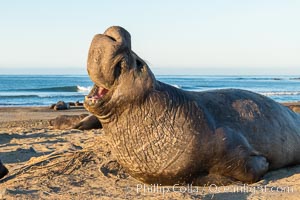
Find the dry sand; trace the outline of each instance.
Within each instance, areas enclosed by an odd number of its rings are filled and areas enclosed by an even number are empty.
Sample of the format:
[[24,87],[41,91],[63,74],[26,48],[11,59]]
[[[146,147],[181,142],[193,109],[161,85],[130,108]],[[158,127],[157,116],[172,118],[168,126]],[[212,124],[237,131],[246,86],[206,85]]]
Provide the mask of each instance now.
[[55,130],[48,126],[48,120],[62,114],[81,114],[87,112],[82,109],[75,109],[64,111],[52,111],[46,108],[0,108],[0,158],[10,171],[9,175],[0,181],[0,198],[7,199],[273,199],[300,199],[300,166],[290,167],[268,173],[257,183],[249,185],[237,184],[220,187],[212,185],[205,187],[188,186],[182,187],[159,187],[148,185],[144,185],[127,174],[115,160],[105,140],[105,133],[101,130],[82,131],[76,130]]

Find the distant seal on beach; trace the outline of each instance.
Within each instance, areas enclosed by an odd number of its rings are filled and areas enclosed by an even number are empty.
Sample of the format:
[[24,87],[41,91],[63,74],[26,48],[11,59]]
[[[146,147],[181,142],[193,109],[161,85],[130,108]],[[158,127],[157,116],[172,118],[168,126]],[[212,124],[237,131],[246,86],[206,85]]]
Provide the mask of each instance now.
[[90,93],[85,99],[84,104],[87,110],[94,114],[101,122],[111,148],[118,161],[133,177],[146,183],[167,185],[192,183],[201,185],[206,179],[213,183],[219,183],[220,180],[239,181],[250,183],[256,182],[268,171],[300,163],[300,116],[296,113],[265,96],[248,91],[236,89],[213,90],[202,92],[192,92],[182,90],[161,82],[157,80],[145,62],[131,50],[131,36],[123,27],[114,26],[107,29],[103,34],[99,34],[94,37],[89,50],[87,67],[89,76],[95,85]]
[[4,177],[4,176],[8,174],[9,171],[8,170],[2,163],[0,159],[0,179]]
[[59,116],[54,119],[50,120],[49,123],[54,129],[58,129],[62,130],[67,129],[76,129],[83,130],[98,129],[102,128],[102,126],[99,120],[93,115],[86,114],[83,114],[79,115],[63,115]]
[[70,104],[66,103],[63,101],[59,101],[55,104],[52,104],[50,107],[50,109],[59,110],[66,110],[70,108]]

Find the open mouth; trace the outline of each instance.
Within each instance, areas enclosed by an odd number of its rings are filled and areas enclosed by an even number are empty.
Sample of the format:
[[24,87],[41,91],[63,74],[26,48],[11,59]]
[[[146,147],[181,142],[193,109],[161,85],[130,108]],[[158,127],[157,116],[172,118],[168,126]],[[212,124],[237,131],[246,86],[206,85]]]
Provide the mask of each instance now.
[[97,86],[95,84],[89,95],[85,97],[85,100],[90,102],[94,104],[98,102],[100,100],[106,95],[109,90],[103,87]]

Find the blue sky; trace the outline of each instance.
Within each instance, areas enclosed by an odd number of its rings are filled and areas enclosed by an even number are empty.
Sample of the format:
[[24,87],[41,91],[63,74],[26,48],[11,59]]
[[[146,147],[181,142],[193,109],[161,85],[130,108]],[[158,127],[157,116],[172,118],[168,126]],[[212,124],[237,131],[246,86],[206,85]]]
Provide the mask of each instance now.
[[97,33],[103,33],[110,25],[121,25],[131,33],[133,50],[146,60],[157,74],[277,74],[300,74],[300,0],[229,0],[183,1],[169,0],[161,1],[155,0],[149,1],[83,0],[79,1],[57,0],[46,1],[34,0],[0,0],[0,74],[9,73],[85,73],[87,53],[92,37]]

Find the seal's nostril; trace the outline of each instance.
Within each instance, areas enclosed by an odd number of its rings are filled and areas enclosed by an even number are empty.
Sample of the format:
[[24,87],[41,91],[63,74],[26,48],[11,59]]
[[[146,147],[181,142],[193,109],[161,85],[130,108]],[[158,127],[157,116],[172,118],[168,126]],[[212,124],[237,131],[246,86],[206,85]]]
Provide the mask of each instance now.
[[120,43],[123,47],[125,47],[129,49],[131,49],[131,37],[128,31],[121,27],[117,26],[113,26],[109,28],[104,32],[104,35],[110,38],[115,41]]
[[107,38],[108,36],[111,40],[116,41],[116,39],[111,36],[107,35]]

